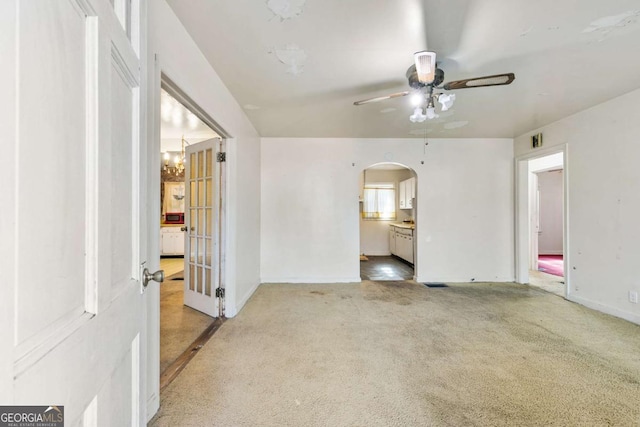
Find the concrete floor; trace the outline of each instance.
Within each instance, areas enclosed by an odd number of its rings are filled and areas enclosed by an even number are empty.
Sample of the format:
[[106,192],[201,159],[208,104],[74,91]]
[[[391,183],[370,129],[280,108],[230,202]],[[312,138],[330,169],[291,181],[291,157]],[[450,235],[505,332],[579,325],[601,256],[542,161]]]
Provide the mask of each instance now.
[[518,284],[462,283],[443,288],[429,288],[414,282],[364,282],[360,284],[262,285],[235,319],[228,319],[180,375],[162,394],[160,410],[150,426],[439,426],[562,426],[640,425],[640,326],[596,312],[535,288]]
[[396,280],[411,280],[414,276],[414,268],[395,257],[391,256],[368,256],[368,260],[360,262],[360,275],[362,280],[374,280],[379,281]]
[[183,271],[184,269],[184,257],[164,257],[160,259],[160,268],[165,271],[165,277],[169,277]]
[[[167,367],[180,356],[197,337],[213,322],[213,318],[184,305],[183,300],[183,294],[184,280],[172,280],[171,276],[167,276],[166,280],[160,286],[160,373],[164,372]],[[161,268],[170,269],[171,265],[167,268],[167,265],[163,266],[161,261]]]

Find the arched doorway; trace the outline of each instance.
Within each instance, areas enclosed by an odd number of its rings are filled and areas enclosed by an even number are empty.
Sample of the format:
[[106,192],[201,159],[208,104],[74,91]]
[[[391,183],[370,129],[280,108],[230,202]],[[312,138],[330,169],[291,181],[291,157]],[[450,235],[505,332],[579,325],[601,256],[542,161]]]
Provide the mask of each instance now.
[[417,177],[415,172],[406,166],[398,163],[377,163],[366,168],[360,173],[359,222],[360,248],[360,280],[385,281],[414,280],[417,260],[415,240],[417,211]]

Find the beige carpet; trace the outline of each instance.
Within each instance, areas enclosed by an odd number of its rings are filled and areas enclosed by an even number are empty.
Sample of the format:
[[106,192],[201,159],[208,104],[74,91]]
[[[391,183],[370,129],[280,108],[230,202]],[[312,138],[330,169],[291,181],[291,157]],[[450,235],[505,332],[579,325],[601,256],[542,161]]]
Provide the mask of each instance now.
[[529,285],[540,288],[546,291],[557,295],[563,297],[565,296],[565,278],[563,277],[553,275],[539,271],[535,270],[529,270]]
[[160,286],[160,369],[161,373],[186,350],[191,343],[213,322],[213,318],[189,307],[183,305],[183,280],[173,280],[169,277]]
[[160,409],[151,426],[548,426],[640,425],[640,326],[593,311],[537,289],[516,284],[452,284],[447,288],[428,288],[412,282],[364,282],[360,284],[285,285],[262,285],[236,318],[228,320],[162,395]]

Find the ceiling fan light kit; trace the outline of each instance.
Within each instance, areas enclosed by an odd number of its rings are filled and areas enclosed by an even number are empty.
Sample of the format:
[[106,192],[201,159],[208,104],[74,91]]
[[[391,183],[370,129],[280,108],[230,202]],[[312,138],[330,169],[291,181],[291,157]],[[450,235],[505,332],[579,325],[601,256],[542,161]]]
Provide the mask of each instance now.
[[427,115],[423,114],[422,107],[416,107],[413,114],[409,117],[410,121],[413,123],[419,123],[423,122],[427,119]]
[[450,108],[451,108],[455,100],[456,96],[455,94],[449,94],[443,93],[438,95],[437,99],[438,101],[441,105],[441,109],[442,111],[446,111]]
[[[410,103],[415,107],[413,114],[409,116],[411,122],[421,122],[439,117],[435,110],[434,99],[440,103],[442,112],[451,108],[456,98],[456,94],[434,93],[434,89],[443,90],[451,90],[467,88],[508,85],[516,79],[514,73],[509,73],[452,81],[440,86],[444,80],[444,71],[437,67],[435,52],[423,51],[414,53],[414,64],[410,66],[406,73],[409,85],[415,90]],[[386,95],[354,102],[354,105],[361,105],[409,95],[409,91]],[[426,108],[424,114],[422,105],[426,104]]]

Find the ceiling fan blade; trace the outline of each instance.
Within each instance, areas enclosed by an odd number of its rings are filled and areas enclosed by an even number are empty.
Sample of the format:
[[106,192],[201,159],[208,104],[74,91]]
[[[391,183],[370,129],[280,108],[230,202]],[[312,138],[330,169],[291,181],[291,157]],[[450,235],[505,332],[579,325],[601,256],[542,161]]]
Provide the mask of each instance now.
[[515,80],[515,73],[507,73],[505,74],[501,74],[482,77],[452,81],[447,83],[442,87],[446,90],[450,90],[466,88],[480,87],[502,85],[507,85],[511,83]]
[[359,101],[354,102],[354,105],[361,105],[385,100],[404,96],[408,95],[411,92],[407,91],[403,91],[405,92],[400,92],[391,94],[389,95],[371,98]]

